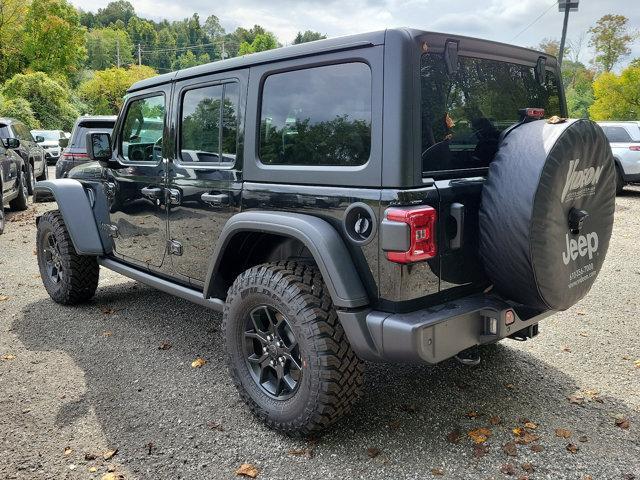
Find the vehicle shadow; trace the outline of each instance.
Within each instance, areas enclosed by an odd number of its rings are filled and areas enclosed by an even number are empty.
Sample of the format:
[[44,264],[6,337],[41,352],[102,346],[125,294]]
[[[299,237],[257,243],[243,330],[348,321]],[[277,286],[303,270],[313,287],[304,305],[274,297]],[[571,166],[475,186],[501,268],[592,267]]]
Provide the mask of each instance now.
[[[37,351],[64,351],[83,370],[86,392],[79,400],[67,402],[57,413],[56,424],[63,427],[94,411],[111,446],[119,449],[119,460],[140,478],[233,478],[233,470],[245,461],[259,465],[267,478],[294,478],[295,468],[288,475],[286,465],[302,466],[309,472],[325,472],[324,478],[350,478],[356,473],[372,478],[424,475],[424,470],[448,464],[450,469],[472,469],[468,477],[497,475],[501,465],[512,460],[516,465],[532,457],[538,472],[554,473],[550,460],[561,455],[568,471],[589,473],[588,466],[613,462],[611,479],[634,469],[630,432],[615,426],[611,411],[629,418],[634,429],[640,422],[640,415],[617,398],[602,397],[597,402],[587,397],[581,405],[571,404],[566,398],[577,390],[573,378],[512,343],[487,348],[479,367],[465,367],[452,360],[436,366],[368,364],[364,397],[350,416],[318,439],[295,440],[276,433],[259,424],[242,404],[227,374],[223,356],[219,314],[132,282],[101,287],[92,303],[74,308],[61,307],[47,299],[28,304],[11,328],[29,349]],[[545,451],[533,454],[529,445],[519,445],[516,460],[503,454],[502,445],[515,439],[511,429],[533,421]],[[467,432],[478,427],[491,428],[488,452],[475,451]],[[573,431],[569,440],[554,436],[556,427]],[[202,356],[208,363],[201,368],[192,368],[191,361]],[[580,453],[573,455],[565,450],[568,442],[579,445]],[[447,435],[459,429],[459,442],[452,436]],[[580,444],[577,437],[585,435],[589,441]]]

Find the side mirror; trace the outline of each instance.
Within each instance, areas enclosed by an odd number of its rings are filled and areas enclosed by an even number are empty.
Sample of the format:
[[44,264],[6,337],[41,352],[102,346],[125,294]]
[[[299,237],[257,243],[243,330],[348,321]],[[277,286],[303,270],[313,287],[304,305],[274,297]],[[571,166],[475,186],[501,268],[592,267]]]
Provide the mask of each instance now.
[[6,139],[2,139],[3,146],[7,149],[15,149],[19,148],[20,145],[20,141],[16,138],[4,138]]
[[41,143],[45,141],[44,137],[42,136],[36,135],[35,138],[36,143]]
[[89,158],[100,163],[104,168],[123,168],[122,165],[113,159],[113,152],[111,146],[111,138],[109,133],[101,132],[89,132],[86,136],[86,142],[87,154]]
[[58,143],[61,148],[67,148],[69,144],[69,139],[67,138],[63,138],[59,139]]

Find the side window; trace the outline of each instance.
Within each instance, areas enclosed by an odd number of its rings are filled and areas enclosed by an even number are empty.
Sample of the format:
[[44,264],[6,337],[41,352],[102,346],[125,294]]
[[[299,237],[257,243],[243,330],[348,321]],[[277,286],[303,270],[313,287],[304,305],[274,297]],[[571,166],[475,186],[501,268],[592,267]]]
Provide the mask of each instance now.
[[24,141],[34,141],[34,139],[29,130],[24,124],[20,123],[15,123],[14,125],[14,129],[16,133],[18,139]]
[[165,102],[163,94],[134,100],[128,105],[120,136],[120,151],[125,160],[132,161],[145,161],[158,162],[162,157],[162,144],[165,114]]
[[180,139],[180,145],[181,161],[186,162],[197,162],[233,164],[235,160],[237,147],[238,99],[238,84],[234,82],[189,90],[183,95],[181,116]]
[[609,142],[628,143],[632,142],[631,137],[627,131],[622,127],[604,126],[603,129],[609,141]]
[[264,164],[277,165],[335,166],[357,166],[365,164],[369,160],[371,145],[372,94],[371,70],[365,63],[355,62],[303,69],[270,75],[264,82],[262,97],[259,157]]

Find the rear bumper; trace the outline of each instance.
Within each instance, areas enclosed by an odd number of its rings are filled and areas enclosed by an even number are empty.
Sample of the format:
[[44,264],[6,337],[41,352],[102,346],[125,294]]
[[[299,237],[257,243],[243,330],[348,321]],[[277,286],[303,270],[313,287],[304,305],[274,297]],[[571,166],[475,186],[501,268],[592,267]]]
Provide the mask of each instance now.
[[[372,361],[405,362],[423,362],[434,364],[447,359],[466,349],[476,345],[489,344],[512,335],[535,325],[554,311],[539,312],[515,307],[496,297],[485,295],[475,295],[433,307],[408,313],[398,314],[370,310],[348,311],[339,311],[338,314],[353,349],[361,359]],[[509,325],[505,324],[505,314],[509,310],[516,312],[514,324]],[[490,332],[491,319],[497,320],[497,327],[494,333]]]

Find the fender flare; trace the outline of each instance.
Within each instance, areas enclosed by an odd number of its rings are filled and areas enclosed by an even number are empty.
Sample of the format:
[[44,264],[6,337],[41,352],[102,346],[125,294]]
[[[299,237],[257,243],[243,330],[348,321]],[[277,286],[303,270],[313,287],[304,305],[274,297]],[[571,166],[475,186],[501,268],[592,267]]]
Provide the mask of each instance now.
[[76,252],[82,255],[104,255],[104,249],[90,202],[84,187],[79,181],[71,179],[57,179],[36,182],[34,193],[34,202],[43,202],[55,200],[62,215]]
[[226,222],[209,263],[204,292],[205,298],[211,298],[213,289],[213,280],[217,274],[226,248],[237,233],[249,231],[278,234],[287,237],[295,238],[303,243],[311,253],[321,272],[335,306],[345,308],[355,308],[368,305],[369,301],[368,296],[347,247],[337,231],[326,221],[316,217],[303,214],[284,212],[247,211],[236,214]]

